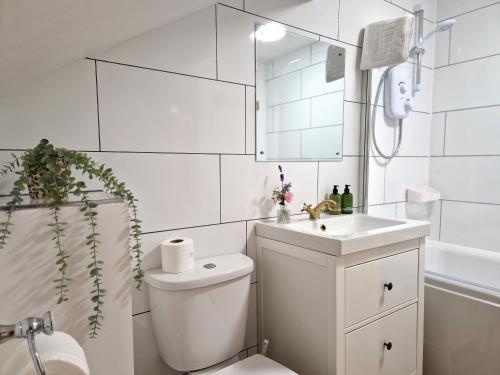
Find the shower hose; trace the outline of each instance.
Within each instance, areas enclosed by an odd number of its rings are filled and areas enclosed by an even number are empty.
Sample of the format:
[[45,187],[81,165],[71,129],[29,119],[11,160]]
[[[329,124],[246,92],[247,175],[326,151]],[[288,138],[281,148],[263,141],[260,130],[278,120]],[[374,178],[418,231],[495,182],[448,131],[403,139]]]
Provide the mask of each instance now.
[[381,91],[385,78],[389,72],[393,67],[388,67],[383,73],[378,84],[371,116],[372,121],[371,132],[374,146],[378,154],[383,158],[387,160],[391,160],[394,156],[398,154],[402,141],[402,126],[403,120],[399,119],[398,125],[398,129],[394,130],[398,132],[398,139],[397,144],[390,155],[387,155],[383,153],[378,144],[376,137],[376,117],[378,104]]

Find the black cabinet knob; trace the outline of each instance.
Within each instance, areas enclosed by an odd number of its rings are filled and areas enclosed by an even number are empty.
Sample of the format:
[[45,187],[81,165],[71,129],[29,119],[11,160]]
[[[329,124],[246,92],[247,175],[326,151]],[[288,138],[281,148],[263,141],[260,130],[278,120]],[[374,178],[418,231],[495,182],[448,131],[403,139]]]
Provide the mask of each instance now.
[[393,345],[392,346],[392,342],[385,342],[384,344],[384,348],[385,348],[389,351],[391,350]]
[[384,289],[386,289],[390,291],[393,289],[393,285],[392,282],[388,282],[390,283],[385,283],[384,285]]

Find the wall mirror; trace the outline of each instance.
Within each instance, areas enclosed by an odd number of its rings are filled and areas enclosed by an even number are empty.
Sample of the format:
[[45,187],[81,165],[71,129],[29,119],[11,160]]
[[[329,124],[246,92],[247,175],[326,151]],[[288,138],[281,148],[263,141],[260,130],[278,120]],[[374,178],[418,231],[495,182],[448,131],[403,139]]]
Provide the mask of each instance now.
[[255,38],[256,43],[256,161],[311,160],[342,160],[344,105],[344,89],[345,49],[341,47],[287,31],[281,25],[274,23],[256,24]]

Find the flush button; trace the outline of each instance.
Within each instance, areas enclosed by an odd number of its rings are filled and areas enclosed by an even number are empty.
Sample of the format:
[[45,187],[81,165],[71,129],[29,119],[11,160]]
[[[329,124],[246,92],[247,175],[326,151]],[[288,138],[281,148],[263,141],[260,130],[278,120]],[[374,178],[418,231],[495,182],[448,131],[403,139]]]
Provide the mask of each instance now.
[[205,264],[203,267],[207,269],[211,269],[216,268],[216,265],[212,263],[207,263],[209,264]]

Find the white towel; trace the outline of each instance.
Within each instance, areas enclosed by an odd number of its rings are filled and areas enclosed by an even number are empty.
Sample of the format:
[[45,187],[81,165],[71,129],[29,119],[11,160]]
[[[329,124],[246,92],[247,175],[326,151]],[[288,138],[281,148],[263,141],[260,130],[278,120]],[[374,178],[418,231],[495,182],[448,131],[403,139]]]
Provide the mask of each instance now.
[[[67,334],[62,332],[56,332],[51,336],[40,334],[35,337],[38,350],[45,368],[47,375],[90,375],[90,372],[83,349],[74,338]],[[2,374],[17,375],[37,375],[34,365],[31,360],[28,347],[26,340],[21,340],[3,367]]]
[[398,18],[385,20],[373,23],[365,27],[361,62],[360,66],[361,70],[366,70],[386,66],[396,65],[405,62],[409,56],[410,45],[412,40],[414,17],[409,15]]

